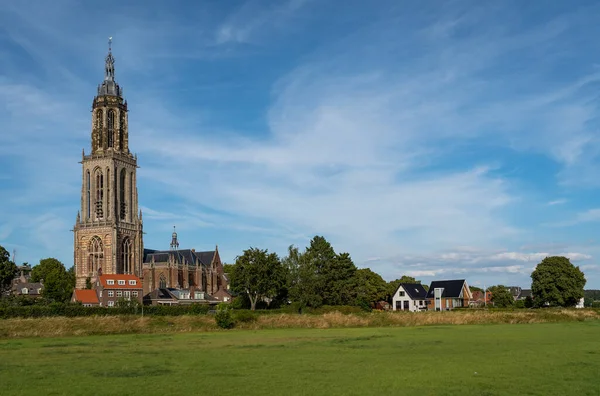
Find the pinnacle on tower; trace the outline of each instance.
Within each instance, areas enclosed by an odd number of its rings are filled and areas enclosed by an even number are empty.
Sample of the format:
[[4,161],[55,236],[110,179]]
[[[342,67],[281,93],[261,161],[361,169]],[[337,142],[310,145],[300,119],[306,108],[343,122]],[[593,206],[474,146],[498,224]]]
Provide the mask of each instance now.
[[176,230],[174,225],[174,230],[172,234],[172,240],[170,246],[172,251],[173,250],[177,250],[179,246],[178,238]]

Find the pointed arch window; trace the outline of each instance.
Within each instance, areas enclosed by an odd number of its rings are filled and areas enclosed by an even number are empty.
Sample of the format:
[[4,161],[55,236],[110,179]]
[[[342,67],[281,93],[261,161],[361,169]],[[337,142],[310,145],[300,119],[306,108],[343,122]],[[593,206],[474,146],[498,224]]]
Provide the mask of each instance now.
[[167,286],[166,278],[165,278],[164,274],[161,274],[160,277],[159,284],[159,288],[161,289],[165,289]]
[[122,245],[122,252],[123,274],[133,274],[132,257],[132,246],[130,238],[125,238]]
[[110,218],[110,203],[111,191],[110,186],[111,188],[110,174],[110,170],[108,167],[106,170],[106,204],[107,218]]
[[95,172],[95,209],[96,217],[99,219],[103,218],[103,209],[104,185],[104,178],[101,170],[97,169]]
[[91,216],[91,194],[90,196],[91,190],[90,192],[91,186],[91,179],[89,169],[86,173],[86,183],[87,191],[86,196],[87,194],[86,200],[87,198],[86,204],[87,202],[86,208],[87,206],[86,212],[87,214],[86,219],[89,219]]
[[98,135],[98,144],[99,148],[103,148],[103,130],[102,132],[103,126],[103,111],[100,109],[98,109],[96,115],[96,127]]
[[111,108],[111,110],[109,110],[107,114],[108,134],[107,139],[108,143],[108,147],[111,148],[113,147],[114,131],[114,112]]
[[124,150],[124,145],[125,125],[125,111],[121,110],[120,114],[119,127],[119,148],[120,150]]
[[102,241],[99,236],[94,236],[91,240],[88,248],[89,254],[89,272],[88,276],[94,276],[98,274],[99,269],[101,269],[103,264],[103,246]]
[[121,169],[120,176],[120,218],[121,220],[125,220],[126,214],[126,207],[125,196],[126,198],[125,189],[126,185],[125,181],[126,177],[126,173],[125,169]]

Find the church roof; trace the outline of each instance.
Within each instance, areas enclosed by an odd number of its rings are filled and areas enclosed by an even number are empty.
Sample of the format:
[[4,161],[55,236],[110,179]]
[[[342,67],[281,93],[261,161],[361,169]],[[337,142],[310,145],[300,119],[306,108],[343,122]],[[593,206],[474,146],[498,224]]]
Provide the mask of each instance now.
[[209,266],[214,258],[216,251],[209,251],[197,252],[191,249],[171,250],[162,251],[149,249],[144,249],[144,263],[151,263],[153,258],[155,263],[163,263],[168,262],[170,257],[175,256],[176,263],[181,264],[187,262],[188,265],[196,265],[196,260],[198,260],[201,266]]

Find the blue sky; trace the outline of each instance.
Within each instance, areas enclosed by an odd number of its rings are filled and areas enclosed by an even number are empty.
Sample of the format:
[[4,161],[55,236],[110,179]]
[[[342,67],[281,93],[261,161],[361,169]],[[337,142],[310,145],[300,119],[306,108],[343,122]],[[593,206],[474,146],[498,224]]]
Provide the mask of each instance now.
[[284,254],[288,245],[306,246],[313,235],[324,235],[338,251],[349,251],[358,267],[369,267],[391,280],[407,273],[425,281],[461,277],[476,285],[504,283],[529,287],[531,270],[546,255],[565,254],[586,273],[587,288],[600,288],[599,256],[600,208],[600,154],[598,96],[600,89],[600,4],[593,1],[505,1],[485,4],[477,1],[378,1],[376,6],[359,1],[312,1],[308,0],[223,2],[106,1],[101,4],[61,0],[18,2],[2,0],[0,19],[0,245],[17,252],[17,262],[36,262],[51,255],[72,266],[72,228],[80,202],[81,151],[90,149],[91,104],[97,84],[101,83],[108,36],[112,36],[117,78],[129,103],[130,147],[138,156],[139,202],[144,213],[145,247],[167,249],[173,225],[177,225],[182,247],[210,250],[218,243],[223,261],[230,262],[247,247],[256,246]]

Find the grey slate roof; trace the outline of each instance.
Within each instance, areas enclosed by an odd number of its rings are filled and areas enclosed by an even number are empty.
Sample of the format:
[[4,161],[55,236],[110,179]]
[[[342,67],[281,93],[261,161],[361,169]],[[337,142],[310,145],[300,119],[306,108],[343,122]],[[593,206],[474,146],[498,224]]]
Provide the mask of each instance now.
[[186,261],[188,265],[196,265],[196,260],[198,260],[202,266],[209,266],[214,258],[216,252],[214,251],[195,252],[191,249],[171,250],[161,251],[150,249],[144,249],[144,256],[143,263],[150,263],[154,257],[155,263],[163,263],[168,262],[170,257],[174,254],[177,263],[182,264]]
[[439,288],[444,288],[442,295],[443,298],[459,298],[461,292],[465,282],[464,278],[460,280],[453,280],[433,281],[430,286],[429,290],[427,294],[427,298],[434,298],[434,289]]
[[427,292],[423,286],[422,284],[401,283],[398,287],[402,286],[405,291],[411,299],[415,300],[424,299],[427,297]]

